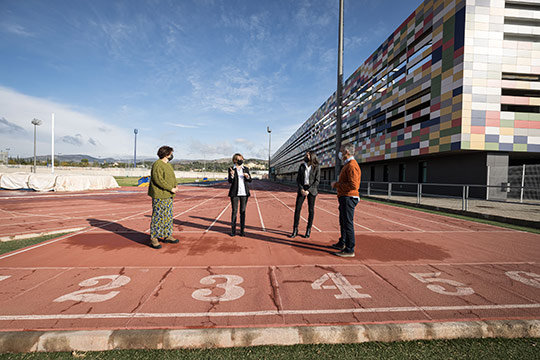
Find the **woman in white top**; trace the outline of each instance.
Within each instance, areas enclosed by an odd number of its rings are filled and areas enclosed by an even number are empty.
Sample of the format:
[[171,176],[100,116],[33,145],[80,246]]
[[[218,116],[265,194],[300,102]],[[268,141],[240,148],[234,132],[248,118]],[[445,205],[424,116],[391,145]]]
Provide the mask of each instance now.
[[236,236],[236,222],[238,207],[238,203],[240,203],[240,236],[245,236],[245,214],[248,197],[250,196],[249,185],[248,185],[252,180],[248,167],[243,166],[244,157],[239,153],[235,153],[232,159],[234,166],[229,168],[228,181],[231,184],[228,195],[231,200],[232,211],[231,222],[231,236]]

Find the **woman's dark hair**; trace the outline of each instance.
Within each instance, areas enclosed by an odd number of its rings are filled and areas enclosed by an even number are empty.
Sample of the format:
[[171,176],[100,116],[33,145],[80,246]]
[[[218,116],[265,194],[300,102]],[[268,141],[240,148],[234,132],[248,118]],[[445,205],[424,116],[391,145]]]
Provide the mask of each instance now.
[[236,162],[239,157],[242,157],[243,159],[243,155],[239,153],[235,153],[232,158],[233,163],[237,163]]
[[168,156],[173,152],[173,148],[169,146],[161,146],[158,151],[157,154],[160,159],[162,159]]
[[313,151],[308,151],[310,158],[310,165],[319,165],[319,162],[315,152]]

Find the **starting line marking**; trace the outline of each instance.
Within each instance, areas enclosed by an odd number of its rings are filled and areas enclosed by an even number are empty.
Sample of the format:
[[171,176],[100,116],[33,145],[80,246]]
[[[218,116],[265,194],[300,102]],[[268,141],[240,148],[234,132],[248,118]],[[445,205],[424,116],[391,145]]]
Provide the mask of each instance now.
[[530,304],[485,305],[455,306],[422,306],[400,307],[363,308],[313,310],[271,310],[240,312],[207,312],[185,313],[121,313],[99,314],[68,314],[46,315],[14,315],[0,316],[0,321],[42,320],[88,319],[126,319],[149,318],[182,318],[213,317],[237,317],[260,316],[308,315],[323,315],[361,313],[385,313],[408,312],[445,311],[476,310],[497,310],[520,309],[535,309],[540,308],[540,303],[534,303]]

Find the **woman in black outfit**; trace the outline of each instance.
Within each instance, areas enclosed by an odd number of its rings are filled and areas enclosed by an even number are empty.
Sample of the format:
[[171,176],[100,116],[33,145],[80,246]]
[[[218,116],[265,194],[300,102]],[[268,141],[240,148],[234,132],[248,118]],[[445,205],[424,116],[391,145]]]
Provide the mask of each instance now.
[[231,184],[228,196],[230,197],[232,209],[231,224],[231,236],[236,236],[236,220],[238,208],[238,203],[240,203],[240,236],[245,236],[245,214],[248,197],[250,196],[249,185],[248,185],[252,180],[248,168],[243,165],[244,158],[240,153],[235,153],[232,159],[234,166],[229,168],[228,181]]
[[297,180],[298,189],[295,209],[293,231],[289,237],[293,238],[297,236],[301,210],[305,198],[307,197],[308,203],[308,210],[309,212],[305,238],[309,238],[310,236],[314,215],[315,199],[318,193],[318,187],[320,180],[320,171],[319,162],[314,151],[307,151],[304,157],[304,162],[300,165],[297,176]]

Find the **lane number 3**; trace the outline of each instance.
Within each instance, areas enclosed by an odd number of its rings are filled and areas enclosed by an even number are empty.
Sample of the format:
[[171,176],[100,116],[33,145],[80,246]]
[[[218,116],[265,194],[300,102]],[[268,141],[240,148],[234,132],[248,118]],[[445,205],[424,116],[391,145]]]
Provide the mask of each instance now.
[[[211,285],[216,284],[215,287],[224,290],[224,293],[220,295],[212,295],[213,291],[207,288],[197,290],[192,293],[192,297],[197,300],[214,302],[221,301],[231,301],[239,299],[245,294],[245,290],[239,286],[245,280],[241,277],[236,275],[212,275],[204,277],[200,281],[200,283],[206,285]],[[218,279],[225,279],[226,282],[216,283]]]

